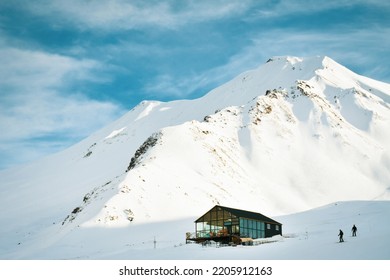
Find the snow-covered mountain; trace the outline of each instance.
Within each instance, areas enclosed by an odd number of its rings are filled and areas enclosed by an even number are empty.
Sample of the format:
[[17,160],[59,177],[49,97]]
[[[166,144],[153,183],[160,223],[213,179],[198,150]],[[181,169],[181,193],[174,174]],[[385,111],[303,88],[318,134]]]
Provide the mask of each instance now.
[[91,233],[110,228],[129,228],[129,234],[140,225],[183,219],[199,216],[216,204],[260,212],[266,215],[279,215],[302,211],[337,201],[356,200],[390,200],[390,85],[358,75],[327,57],[298,58],[294,57],[274,57],[258,68],[244,73],[198,99],[169,102],[145,101],[118,120],[64,151],[28,165],[0,172],[0,238],[1,258],[34,258],[64,240],[71,240],[66,245],[70,248]]

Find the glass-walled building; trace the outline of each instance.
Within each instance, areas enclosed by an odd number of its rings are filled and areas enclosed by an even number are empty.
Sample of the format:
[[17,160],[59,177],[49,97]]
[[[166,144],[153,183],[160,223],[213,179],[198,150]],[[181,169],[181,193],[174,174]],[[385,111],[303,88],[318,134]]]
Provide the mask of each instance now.
[[195,225],[196,239],[202,240],[213,239],[221,239],[234,236],[242,238],[245,237],[254,239],[274,236],[275,235],[282,235],[282,224],[259,213],[230,208],[217,205],[195,221]]

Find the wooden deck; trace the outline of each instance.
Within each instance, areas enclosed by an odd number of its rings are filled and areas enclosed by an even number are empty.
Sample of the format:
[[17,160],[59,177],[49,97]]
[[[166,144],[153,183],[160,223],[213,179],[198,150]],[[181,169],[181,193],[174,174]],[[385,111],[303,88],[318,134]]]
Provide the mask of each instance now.
[[192,241],[198,243],[203,243],[207,241],[213,241],[223,243],[229,244],[227,243],[231,242],[232,237],[230,236],[216,236],[214,237],[206,237],[192,238],[188,238],[186,239],[186,243],[188,243],[188,241]]
[[223,244],[234,244],[236,245],[252,241],[252,239],[250,238],[243,238],[237,235],[225,235],[221,236],[205,237],[195,237],[191,234],[192,235],[187,234],[186,237],[186,243],[192,242],[201,243],[205,243],[209,241],[212,241],[217,242]]

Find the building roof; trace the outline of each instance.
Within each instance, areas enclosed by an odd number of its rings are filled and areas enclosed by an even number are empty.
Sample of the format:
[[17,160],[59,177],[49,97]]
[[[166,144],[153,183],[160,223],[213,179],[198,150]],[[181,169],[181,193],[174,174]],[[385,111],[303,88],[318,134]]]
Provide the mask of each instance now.
[[236,209],[218,205],[216,205],[195,221],[196,222],[197,222],[202,219],[202,217],[216,207],[218,207],[224,210],[229,212],[237,217],[251,219],[260,221],[275,224],[282,225],[282,224],[268,217],[256,212],[252,212],[244,210]]

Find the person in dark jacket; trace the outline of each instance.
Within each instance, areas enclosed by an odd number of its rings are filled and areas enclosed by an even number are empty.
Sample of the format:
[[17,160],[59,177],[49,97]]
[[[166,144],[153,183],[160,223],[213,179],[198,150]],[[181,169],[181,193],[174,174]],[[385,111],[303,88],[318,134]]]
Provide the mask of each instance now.
[[343,232],[340,228],[339,232],[338,237],[339,235],[339,242],[344,242],[343,237]]
[[356,236],[357,228],[355,225],[353,225],[352,230],[352,236]]

